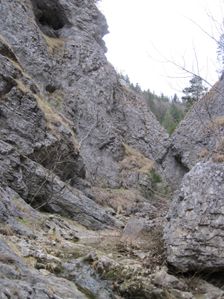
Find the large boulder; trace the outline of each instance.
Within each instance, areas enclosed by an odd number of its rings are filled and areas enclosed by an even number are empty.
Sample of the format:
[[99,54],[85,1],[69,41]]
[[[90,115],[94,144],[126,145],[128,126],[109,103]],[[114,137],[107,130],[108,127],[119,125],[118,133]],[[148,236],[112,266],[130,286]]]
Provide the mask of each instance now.
[[165,228],[165,241],[167,249],[168,262],[183,272],[194,270],[195,271],[224,271],[224,253],[223,249],[224,239],[224,207],[223,203],[224,185],[224,165],[212,162],[198,162],[192,169],[183,179],[180,191],[176,193],[168,214],[168,222]]

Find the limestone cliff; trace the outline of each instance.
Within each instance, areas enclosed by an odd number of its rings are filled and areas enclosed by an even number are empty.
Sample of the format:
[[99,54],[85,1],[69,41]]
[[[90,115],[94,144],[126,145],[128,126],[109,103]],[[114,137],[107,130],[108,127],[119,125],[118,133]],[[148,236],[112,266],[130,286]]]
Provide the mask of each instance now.
[[[106,49],[102,37],[107,31],[107,26],[105,20],[92,1],[34,1],[22,1],[5,2],[1,4],[2,14],[8,17],[1,20],[2,46],[5,50],[8,46],[8,57],[12,52],[15,60],[26,74],[31,77],[42,98],[52,109],[66,118],[77,139],[82,159],[85,166],[86,177],[94,184],[119,188],[123,185],[138,183],[138,177],[130,174],[123,179],[121,162],[125,159],[125,149],[123,144],[127,144],[141,152],[147,159],[159,161],[166,151],[168,136],[158,123],[141,98],[120,84],[114,69],[107,61],[104,54]],[[11,15],[11,11],[16,12],[16,18]],[[33,151],[37,151],[35,144]]]
[[[41,299],[86,299],[157,298],[161,299],[178,298],[197,298],[205,293],[210,298],[221,298],[224,292],[199,278],[193,291],[185,278],[172,276],[165,266],[166,260],[163,238],[163,228],[169,204],[170,192],[164,177],[176,187],[184,175],[195,163],[198,150],[195,146],[204,142],[212,149],[216,141],[212,135],[207,139],[194,111],[190,112],[174,135],[171,147],[168,135],[149,110],[141,97],[121,83],[114,69],[108,62],[105,56],[106,48],[102,38],[107,32],[107,25],[104,17],[97,8],[94,0],[9,0],[0,2],[0,111],[0,299],[28,298]],[[194,212],[188,213],[188,207],[197,196],[194,177],[200,167],[188,174],[182,183],[190,182],[189,190],[193,192],[191,198],[185,189],[183,205],[187,216],[180,219],[176,216],[181,208],[181,197],[176,198],[177,206],[171,207],[165,236],[169,262],[181,269],[182,255],[177,260],[171,244],[176,243],[176,252],[183,254],[190,248],[189,241],[184,248],[175,233],[178,228],[190,234],[189,240],[195,239],[192,222]],[[208,103],[214,114],[215,129],[222,133],[222,97],[214,96],[215,105]],[[217,234],[223,232],[210,213],[205,212],[206,204],[198,210],[216,229]],[[183,262],[186,269],[196,269],[201,262],[195,258],[195,251],[191,251],[191,257]],[[207,242],[201,251],[203,255],[207,254],[206,248],[214,246],[213,241],[208,240],[200,233],[195,241],[197,246],[203,241]],[[204,269],[210,268],[210,260],[223,264],[223,256],[214,251]],[[194,137],[196,144],[182,139],[192,124],[192,131],[190,135]],[[216,147],[215,158],[221,160],[220,142]],[[209,175],[206,180],[214,189],[215,183]],[[198,109],[204,110],[208,108],[198,103]],[[185,231],[185,221],[192,223]],[[210,116],[207,121],[207,127],[211,129]],[[204,184],[202,173],[199,181]],[[214,164],[214,171],[220,167]],[[206,235],[211,233],[207,228]]]
[[[202,99],[193,106],[172,136],[171,146],[171,150],[176,159],[188,170],[192,168],[197,162],[211,158],[217,159],[218,158],[217,154],[221,155],[223,149],[224,127],[224,121],[223,117],[224,113],[223,97],[224,87],[224,81],[220,79]],[[219,159],[221,159],[220,155]]]
[[174,266],[184,272],[191,271],[204,271],[208,273],[223,271],[223,257],[222,253],[224,220],[223,209],[223,188],[224,184],[223,180],[224,164],[224,122],[223,81],[221,78],[202,99],[193,106],[172,136],[171,147],[169,151],[183,167],[187,173],[184,177],[175,195],[168,214],[168,222],[165,229],[165,237],[168,256],[168,261]]

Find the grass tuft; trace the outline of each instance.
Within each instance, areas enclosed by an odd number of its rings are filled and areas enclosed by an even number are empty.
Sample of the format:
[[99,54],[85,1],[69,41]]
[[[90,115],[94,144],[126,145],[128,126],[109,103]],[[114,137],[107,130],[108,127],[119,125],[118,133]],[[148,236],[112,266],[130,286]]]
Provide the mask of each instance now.
[[126,144],[123,144],[123,145],[125,152],[125,156],[123,160],[121,161],[121,165],[124,169],[131,170],[135,170],[139,172],[139,173],[143,173],[146,174],[154,168],[154,161],[146,157],[137,150]]
[[61,52],[64,52],[64,47],[65,43],[63,39],[50,37],[44,34],[42,34],[46,43],[46,46],[47,44],[49,54],[57,54]]

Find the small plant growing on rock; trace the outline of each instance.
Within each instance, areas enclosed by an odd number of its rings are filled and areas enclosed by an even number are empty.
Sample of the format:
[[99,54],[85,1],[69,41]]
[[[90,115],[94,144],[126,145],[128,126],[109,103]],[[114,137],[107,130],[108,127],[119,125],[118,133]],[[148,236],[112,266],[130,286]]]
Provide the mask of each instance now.
[[152,183],[152,186],[158,184],[156,183],[161,183],[162,181],[162,180],[161,176],[157,173],[155,169],[152,169],[149,173],[150,178]]

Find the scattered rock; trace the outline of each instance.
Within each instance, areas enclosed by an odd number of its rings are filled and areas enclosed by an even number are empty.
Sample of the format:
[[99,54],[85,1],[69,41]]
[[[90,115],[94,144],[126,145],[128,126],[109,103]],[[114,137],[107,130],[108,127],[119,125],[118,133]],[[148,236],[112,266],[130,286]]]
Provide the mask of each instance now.
[[168,269],[164,267],[163,268],[156,272],[154,275],[153,281],[155,285],[160,287],[172,289],[176,289],[186,291],[187,287],[186,283],[183,280],[179,279],[176,277],[167,273]]
[[81,293],[75,285],[71,282],[64,279],[58,278],[54,276],[49,273],[49,275],[42,275],[39,271],[35,270],[31,270],[23,263],[22,259],[17,256],[13,253],[8,245],[0,238],[0,266],[1,270],[0,281],[0,298],[27,298],[34,297],[39,299],[62,298],[67,298],[71,299],[75,298],[80,299],[87,299],[88,297]]

